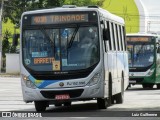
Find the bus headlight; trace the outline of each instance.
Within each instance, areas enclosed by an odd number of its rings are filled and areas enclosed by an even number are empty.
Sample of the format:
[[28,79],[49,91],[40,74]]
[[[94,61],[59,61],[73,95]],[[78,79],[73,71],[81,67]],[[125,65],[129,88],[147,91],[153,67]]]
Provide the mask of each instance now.
[[95,74],[91,80],[89,81],[87,85],[90,86],[97,84],[100,78],[100,73],[96,73],[98,74]]
[[29,76],[22,75],[22,78],[25,84],[28,88],[36,89],[36,87],[32,81],[27,77]]
[[147,74],[147,76],[151,76],[153,74],[154,70],[155,69],[153,69],[149,70],[149,72]]

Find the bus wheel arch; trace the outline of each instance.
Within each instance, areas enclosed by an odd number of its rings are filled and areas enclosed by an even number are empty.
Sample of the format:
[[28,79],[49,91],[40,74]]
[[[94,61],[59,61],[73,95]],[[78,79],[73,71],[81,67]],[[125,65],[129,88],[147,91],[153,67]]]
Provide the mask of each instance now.
[[108,97],[108,101],[109,105],[114,104],[114,96],[112,94],[112,75],[113,74],[109,73],[109,78],[108,85],[109,83],[108,87],[109,87],[108,95],[109,93]]
[[100,109],[107,109],[108,106],[111,105],[112,101],[112,77],[111,73],[109,73],[108,86],[109,90],[108,91],[108,98],[97,98],[97,102],[99,110]]

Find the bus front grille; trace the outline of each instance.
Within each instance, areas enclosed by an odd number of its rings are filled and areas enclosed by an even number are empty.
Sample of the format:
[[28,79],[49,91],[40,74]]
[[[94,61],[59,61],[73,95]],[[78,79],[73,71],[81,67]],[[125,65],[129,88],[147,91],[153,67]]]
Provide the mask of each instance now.
[[144,78],[131,78],[128,80],[132,81],[136,81],[136,83],[140,83],[143,82]]
[[58,95],[69,94],[70,98],[73,98],[81,96],[81,94],[82,94],[84,90],[82,89],[78,89],[76,90],[67,90],[53,91],[40,91],[40,92],[43,96],[43,97],[51,99],[54,99],[56,95]]

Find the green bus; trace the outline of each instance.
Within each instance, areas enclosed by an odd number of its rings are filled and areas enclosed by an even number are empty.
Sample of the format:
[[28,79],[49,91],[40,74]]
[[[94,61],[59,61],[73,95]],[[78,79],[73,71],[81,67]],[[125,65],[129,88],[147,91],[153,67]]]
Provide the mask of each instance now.
[[142,33],[144,34],[137,33],[135,34],[127,34],[126,38],[127,40],[128,55],[129,69],[129,86],[137,84],[141,84],[143,88],[153,88],[154,85],[156,85],[158,90],[159,88],[160,90],[160,48],[159,39],[160,39],[158,35],[154,34]]

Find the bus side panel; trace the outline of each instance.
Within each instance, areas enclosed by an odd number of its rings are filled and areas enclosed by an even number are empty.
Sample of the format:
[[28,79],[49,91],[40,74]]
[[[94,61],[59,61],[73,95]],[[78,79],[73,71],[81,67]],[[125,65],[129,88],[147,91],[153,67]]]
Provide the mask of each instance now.
[[107,54],[105,51],[104,56],[104,65],[105,69],[104,67],[105,73],[105,85],[106,83],[105,88],[105,97],[108,97],[108,93],[109,81],[109,73],[112,73],[113,72],[112,67],[112,59],[111,61],[112,57],[112,53],[111,52],[107,52]]
[[116,91],[116,93],[120,93],[121,92],[121,88],[122,76],[122,71],[124,71],[124,61],[123,63],[124,59],[123,55],[124,57],[123,53],[124,54],[122,51],[118,51],[117,54],[117,78],[115,86],[116,85],[117,86]]
[[112,57],[109,61],[111,62],[109,64],[113,65],[111,67],[113,72],[111,73],[112,75],[112,95],[116,94],[117,84],[116,86],[117,76],[118,78],[117,69],[117,52],[116,51],[112,51]]

